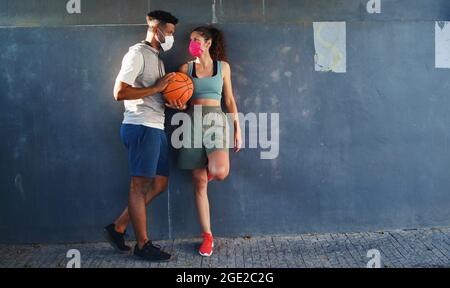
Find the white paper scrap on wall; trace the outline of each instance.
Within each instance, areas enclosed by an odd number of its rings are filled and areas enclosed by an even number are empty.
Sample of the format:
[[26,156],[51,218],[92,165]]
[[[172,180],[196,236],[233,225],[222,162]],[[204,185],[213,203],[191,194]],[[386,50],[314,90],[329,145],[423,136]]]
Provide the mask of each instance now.
[[339,73],[346,73],[346,22],[313,22],[314,35],[315,55],[315,71],[327,72],[329,71]]
[[437,21],[435,25],[435,64],[436,68],[450,68],[450,22],[442,21]]

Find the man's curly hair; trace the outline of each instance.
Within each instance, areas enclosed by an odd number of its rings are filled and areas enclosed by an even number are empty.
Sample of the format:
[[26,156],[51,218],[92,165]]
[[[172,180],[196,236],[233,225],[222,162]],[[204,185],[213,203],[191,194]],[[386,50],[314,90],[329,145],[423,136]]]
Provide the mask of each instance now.
[[156,20],[163,23],[163,24],[168,23],[175,25],[178,23],[178,19],[174,16],[168,12],[160,10],[156,10],[148,13],[147,16],[149,21]]

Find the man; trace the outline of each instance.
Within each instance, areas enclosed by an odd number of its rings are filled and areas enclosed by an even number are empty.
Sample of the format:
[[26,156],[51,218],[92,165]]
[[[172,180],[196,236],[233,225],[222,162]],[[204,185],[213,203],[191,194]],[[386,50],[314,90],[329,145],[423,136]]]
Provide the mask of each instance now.
[[[134,249],[134,255],[150,261],[165,261],[170,259],[171,255],[163,251],[157,246],[153,245],[147,234],[146,207],[151,201],[167,188],[169,172],[169,161],[168,157],[169,149],[164,127],[164,118],[165,102],[161,93],[171,81],[174,73],[165,74],[164,64],[159,57],[160,51],[168,51],[173,45],[173,36],[178,19],[166,11],[153,11],[147,14],[148,32],[145,40],[131,47],[123,59],[121,69],[117,77],[114,89],[114,96],[117,101],[124,101],[125,111],[120,133],[123,142],[127,149],[131,180],[128,201],[128,206],[114,223],[105,227],[104,232],[107,239],[116,250],[127,253],[132,249],[125,244],[124,237],[126,228],[130,219],[134,229],[137,243]],[[165,105],[172,108],[184,108],[180,103],[172,102]]]

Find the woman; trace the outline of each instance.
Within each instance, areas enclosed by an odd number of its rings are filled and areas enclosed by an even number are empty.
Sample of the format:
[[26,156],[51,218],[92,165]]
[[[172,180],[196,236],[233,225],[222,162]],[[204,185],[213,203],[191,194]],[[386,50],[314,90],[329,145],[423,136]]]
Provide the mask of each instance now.
[[[200,255],[208,257],[212,255],[214,244],[210,221],[210,213],[207,192],[208,180],[223,180],[229,175],[229,159],[227,139],[227,122],[225,114],[221,108],[221,101],[222,95],[227,112],[232,116],[235,153],[241,149],[241,132],[238,119],[238,112],[232,89],[230,65],[226,61],[225,44],[222,32],[211,26],[202,26],[193,30],[190,35],[189,53],[197,59],[181,66],[180,71],[190,76],[194,83],[194,93],[190,101],[187,112],[193,120],[196,113],[201,113],[202,119],[208,118],[211,124],[202,124],[196,127],[191,120],[191,134],[193,138],[197,131],[202,134],[202,148],[181,148],[178,159],[180,168],[192,170],[192,178],[199,218],[202,230],[203,242],[199,250]],[[205,139],[211,139],[214,138],[214,144],[211,148],[211,143],[207,144]]]

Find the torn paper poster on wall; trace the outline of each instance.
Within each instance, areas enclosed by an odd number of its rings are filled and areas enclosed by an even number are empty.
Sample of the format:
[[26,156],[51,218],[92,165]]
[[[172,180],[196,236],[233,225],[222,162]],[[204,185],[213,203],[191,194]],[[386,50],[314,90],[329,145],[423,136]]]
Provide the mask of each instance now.
[[450,68],[450,22],[442,21],[437,21],[435,25],[435,64],[436,68]]
[[314,35],[315,55],[315,71],[345,73],[346,71],[346,22],[313,22]]

